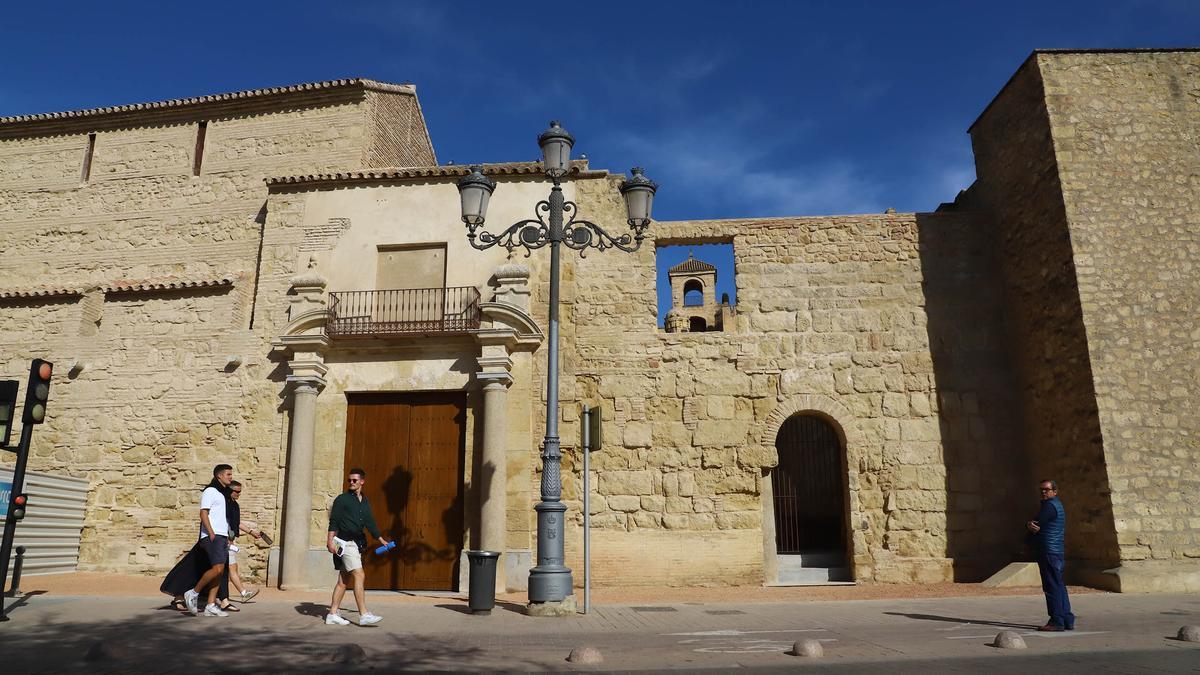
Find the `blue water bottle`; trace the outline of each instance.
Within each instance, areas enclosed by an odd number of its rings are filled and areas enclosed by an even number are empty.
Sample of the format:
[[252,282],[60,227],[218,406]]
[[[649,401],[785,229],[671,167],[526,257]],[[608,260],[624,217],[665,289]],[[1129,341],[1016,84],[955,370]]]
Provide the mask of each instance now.
[[382,545],[378,547],[374,550],[375,554],[381,555],[394,548],[396,545],[395,541],[391,541],[386,544]]

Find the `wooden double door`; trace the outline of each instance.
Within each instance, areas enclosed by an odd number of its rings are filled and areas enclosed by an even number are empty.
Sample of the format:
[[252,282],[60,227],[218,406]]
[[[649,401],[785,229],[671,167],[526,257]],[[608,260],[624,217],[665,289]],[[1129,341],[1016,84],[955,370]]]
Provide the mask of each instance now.
[[366,552],[363,557],[367,589],[398,590],[457,590],[459,559],[463,544],[464,514],[463,461],[465,449],[466,394],[462,392],[349,394],[345,452],[345,470],[360,467],[367,473],[363,494],[369,499],[376,522],[386,538],[395,540],[398,547],[383,555]]

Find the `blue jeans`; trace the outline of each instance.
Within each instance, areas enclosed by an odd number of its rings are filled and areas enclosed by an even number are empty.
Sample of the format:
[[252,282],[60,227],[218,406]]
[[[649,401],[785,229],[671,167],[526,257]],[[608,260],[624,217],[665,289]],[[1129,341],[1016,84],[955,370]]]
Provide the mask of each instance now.
[[1069,630],[1074,628],[1075,616],[1072,614],[1066,586],[1063,579],[1064,559],[1062,553],[1038,553],[1037,560],[1049,617],[1049,624],[1062,627]]

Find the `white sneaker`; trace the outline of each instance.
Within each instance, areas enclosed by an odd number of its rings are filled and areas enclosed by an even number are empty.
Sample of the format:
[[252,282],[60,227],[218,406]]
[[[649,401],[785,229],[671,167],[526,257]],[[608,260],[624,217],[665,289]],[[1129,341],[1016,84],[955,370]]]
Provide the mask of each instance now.
[[251,589],[246,589],[241,592],[240,596],[243,603],[247,602],[258,594],[260,589],[256,588]]
[[205,609],[204,614],[206,616],[228,617],[228,613],[215,604],[208,604]]
[[361,626],[373,625],[379,623],[382,619],[382,617],[368,612],[360,617],[359,624]]
[[325,621],[326,625],[349,625],[351,622],[337,614],[331,614],[326,614]]
[[198,615],[198,598],[199,594],[193,589],[190,589],[185,591],[184,598],[185,604],[189,613],[193,615]]

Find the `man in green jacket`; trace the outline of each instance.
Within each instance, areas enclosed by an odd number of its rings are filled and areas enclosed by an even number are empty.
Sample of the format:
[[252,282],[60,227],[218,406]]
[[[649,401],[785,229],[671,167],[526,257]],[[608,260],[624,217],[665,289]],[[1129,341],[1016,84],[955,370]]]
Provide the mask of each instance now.
[[349,621],[340,616],[340,605],[347,587],[351,585],[360,616],[359,625],[366,626],[381,622],[381,617],[368,611],[365,600],[364,583],[365,576],[361,556],[367,542],[362,530],[366,529],[383,545],[389,543],[381,535],[372,514],[369,502],[362,492],[365,480],[365,471],[360,468],[352,468],[348,477],[348,489],[336,498],[331,506],[327,540],[327,548],[333,555],[334,568],[339,572],[338,582],[334,588],[330,608],[325,620],[327,625],[349,625]]

